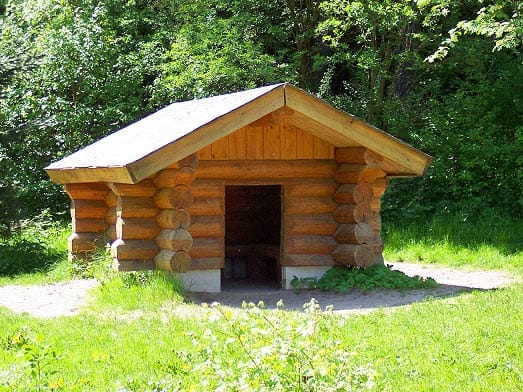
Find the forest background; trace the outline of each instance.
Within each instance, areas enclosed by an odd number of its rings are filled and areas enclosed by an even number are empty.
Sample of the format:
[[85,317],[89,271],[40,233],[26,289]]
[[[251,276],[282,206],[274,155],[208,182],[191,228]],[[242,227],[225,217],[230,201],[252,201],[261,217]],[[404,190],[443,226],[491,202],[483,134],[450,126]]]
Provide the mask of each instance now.
[[68,199],[60,186],[52,184],[42,168],[58,159],[171,102],[225,93],[285,81],[290,82],[406,141],[435,158],[424,178],[395,180],[385,197],[383,212],[385,221],[425,220],[443,213],[474,221],[523,218],[523,2],[504,0],[485,1],[471,0],[375,0],[361,1],[339,0],[105,0],[0,0],[0,232],[10,232],[19,222],[47,211],[55,218],[68,219]]

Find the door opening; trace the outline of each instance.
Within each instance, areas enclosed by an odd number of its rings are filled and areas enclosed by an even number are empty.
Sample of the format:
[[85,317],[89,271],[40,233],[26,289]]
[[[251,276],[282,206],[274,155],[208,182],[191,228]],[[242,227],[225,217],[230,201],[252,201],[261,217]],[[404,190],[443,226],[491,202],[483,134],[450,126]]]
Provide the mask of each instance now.
[[231,288],[255,285],[274,288],[280,286],[281,275],[280,266],[281,209],[281,185],[256,185],[254,186],[225,186],[225,265],[222,271],[222,288]]

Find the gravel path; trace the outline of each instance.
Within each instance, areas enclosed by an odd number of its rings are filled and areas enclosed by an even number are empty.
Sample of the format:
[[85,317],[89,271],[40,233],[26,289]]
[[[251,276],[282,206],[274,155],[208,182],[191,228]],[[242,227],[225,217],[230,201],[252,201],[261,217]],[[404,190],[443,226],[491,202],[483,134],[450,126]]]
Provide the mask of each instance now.
[[[429,276],[435,279],[441,285],[435,289],[408,290],[403,292],[392,290],[373,290],[365,294],[355,290],[347,295],[328,293],[317,290],[307,291],[291,291],[249,288],[242,290],[231,290],[216,294],[200,293],[193,293],[187,298],[197,304],[204,302],[208,303],[217,302],[227,305],[238,307],[245,301],[256,303],[262,299],[268,308],[274,308],[277,302],[282,298],[286,309],[301,309],[303,304],[315,298],[322,307],[333,305],[335,310],[344,313],[359,313],[385,307],[396,307],[422,301],[430,297],[440,297],[456,295],[461,292],[479,289],[486,290],[506,286],[518,280],[504,271],[474,271],[405,263],[388,263],[409,275]],[[0,305],[8,308],[17,313],[27,313],[39,317],[52,317],[78,314],[81,308],[86,302],[89,290],[97,285],[96,280],[74,280],[68,282],[36,286],[28,286],[12,285],[0,286]]]

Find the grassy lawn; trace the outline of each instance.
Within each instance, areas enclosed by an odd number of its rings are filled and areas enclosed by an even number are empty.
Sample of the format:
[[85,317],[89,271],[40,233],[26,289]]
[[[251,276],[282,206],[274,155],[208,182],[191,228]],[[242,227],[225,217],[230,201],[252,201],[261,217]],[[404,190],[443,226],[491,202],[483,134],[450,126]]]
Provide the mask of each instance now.
[[[523,288],[521,284],[494,291],[478,291],[447,299],[435,299],[392,311],[384,310],[365,315],[342,317],[335,314],[319,312],[312,303],[305,313],[261,310],[255,307],[242,310],[218,307],[212,308],[183,304],[177,283],[161,274],[131,274],[104,277],[104,282],[93,294],[93,301],[80,316],[42,320],[0,309],[0,391],[34,390],[97,391],[207,391],[211,390],[236,391],[338,391],[357,390],[397,391],[523,391]],[[427,229],[411,227],[387,230],[387,259],[435,263],[456,266],[462,265],[460,257],[467,257],[472,268],[498,268],[522,274],[521,237],[502,228],[473,235],[476,226],[446,224],[446,229],[436,230],[442,222],[433,221]],[[32,278],[10,277],[9,282],[30,282]],[[58,262],[46,270],[52,275],[62,262]],[[461,237],[451,230],[461,231]]]

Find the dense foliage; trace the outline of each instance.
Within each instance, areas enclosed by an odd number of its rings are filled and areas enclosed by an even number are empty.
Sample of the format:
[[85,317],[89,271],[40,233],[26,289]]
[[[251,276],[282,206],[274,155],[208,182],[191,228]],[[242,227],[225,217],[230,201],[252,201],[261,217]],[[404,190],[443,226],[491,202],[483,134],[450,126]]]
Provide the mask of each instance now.
[[266,1],[182,0],[0,0],[0,228],[6,230],[23,218],[49,208],[55,214],[66,214],[67,200],[60,188],[50,183],[42,167],[172,101],[223,93],[283,81],[290,81],[397,136],[435,157],[425,178],[395,181],[385,200],[385,215],[391,218],[401,217],[414,218],[447,211],[472,215],[493,214],[523,216],[523,97],[522,16],[521,3],[505,0],[421,0],[417,1],[289,0]]

